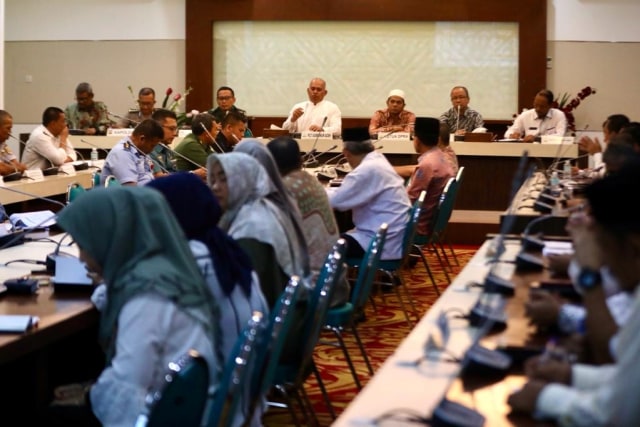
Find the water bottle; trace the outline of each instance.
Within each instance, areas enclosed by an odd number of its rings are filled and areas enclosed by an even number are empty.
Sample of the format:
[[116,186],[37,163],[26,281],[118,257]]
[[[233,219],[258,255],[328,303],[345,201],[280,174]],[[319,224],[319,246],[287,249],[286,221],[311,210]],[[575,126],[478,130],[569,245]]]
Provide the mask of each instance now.
[[566,180],[571,178],[571,165],[569,160],[568,160],[564,162],[563,169],[563,179],[565,179]]
[[96,148],[94,146],[91,151],[90,158],[92,162],[94,162],[98,160],[98,153]]
[[551,194],[554,198],[559,196],[561,191],[560,184],[560,179],[557,171],[555,170],[554,170],[551,175],[549,183],[550,184]]

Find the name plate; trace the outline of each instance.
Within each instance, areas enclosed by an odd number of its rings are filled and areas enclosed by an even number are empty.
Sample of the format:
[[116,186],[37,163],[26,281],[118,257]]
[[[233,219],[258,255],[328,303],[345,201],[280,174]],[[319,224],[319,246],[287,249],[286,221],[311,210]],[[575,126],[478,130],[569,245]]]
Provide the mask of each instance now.
[[190,134],[193,131],[190,129],[179,129],[178,132],[178,138],[183,138]]
[[569,137],[565,137],[557,135],[544,135],[542,136],[541,137],[541,143],[544,144],[571,144],[575,142],[575,138],[570,136]]
[[71,176],[75,176],[76,174],[75,168],[74,167],[72,163],[65,163],[59,167],[59,171],[61,171],[61,172]]
[[43,171],[40,169],[28,169],[24,171],[23,175],[28,178],[35,181],[43,181],[44,179]]
[[108,129],[107,130],[107,136],[130,136],[133,132],[134,129],[130,128],[110,128]]
[[302,132],[301,135],[301,139],[332,139],[332,133],[328,132]]
[[391,133],[387,132],[380,132],[376,135],[378,136],[378,140],[410,140],[410,133],[408,132],[395,132]]

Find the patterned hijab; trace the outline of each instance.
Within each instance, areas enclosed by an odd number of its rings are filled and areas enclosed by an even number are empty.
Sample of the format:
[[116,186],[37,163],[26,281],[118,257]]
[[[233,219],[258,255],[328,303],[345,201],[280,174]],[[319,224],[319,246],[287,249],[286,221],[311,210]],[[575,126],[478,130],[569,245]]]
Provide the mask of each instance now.
[[107,303],[101,314],[100,337],[106,348],[108,360],[113,356],[118,316],[123,306],[140,293],[155,292],[169,299],[202,325],[213,338],[215,333],[213,322],[217,317],[217,307],[213,305],[208,291],[182,231],[161,194],[153,190],[142,187],[128,187],[127,186],[95,189],[84,193],[71,204],[63,209],[57,219],[58,224],[72,235],[77,244],[103,268],[102,276],[107,286]]
[[233,152],[239,152],[248,154],[256,159],[264,168],[277,191],[268,195],[269,199],[279,207],[283,212],[287,213],[292,226],[296,233],[299,246],[298,250],[301,256],[305,271],[309,272],[309,259],[308,248],[302,225],[302,218],[295,198],[287,188],[283,181],[278,169],[277,165],[271,153],[265,145],[255,138],[246,138],[236,145]]
[[239,247],[237,243],[217,226],[222,214],[221,208],[215,196],[202,180],[193,174],[187,173],[175,173],[168,176],[153,180],[146,186],[159,190],[165,197],[188,239],[201,241],[208,247],[218,281],[224,292],[227,296],[231,294],[236,285],[239,285],[248,297],[251,292],[251,261],[245,252]]
[[303,275],[304,269],[299,250],[300,244],[287,212],[285,212],[268,197],[277,191],[267,173],[257,160],[247,154],[235,152],[230,153],[210,155],[207,162],[207,167],[209,171],[209,182],[211,182],[211,173],[214,164],[219,163],[224,171],[229,189],[228,196],[227,209],[222,216],[219,226],[235,239],[249,238],[257,240],[273,247],[279,264],[286,275]]

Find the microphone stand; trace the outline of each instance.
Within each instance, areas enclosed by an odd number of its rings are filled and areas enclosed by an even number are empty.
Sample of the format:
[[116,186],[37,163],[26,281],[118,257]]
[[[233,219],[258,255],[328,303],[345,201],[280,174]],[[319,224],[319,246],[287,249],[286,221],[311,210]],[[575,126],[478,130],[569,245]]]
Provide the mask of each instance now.
[[[315,139],[311,149],[303,158],[303,162],[304,162],[308,161],[309,157],[314,157],[315,160],[314,154],[316,150],[316,147],[320,134],[323,130],[319,131]],[[328,117],[326,116],[325,116],[321,125],[322,130],[323,129],[327,121]]]
[[110,154],[109,153],[108,151],[86,140],[81,138],[80,141],[93,147],[97,149],[102,151],[106,155]]
[[203,123],[200,123],[201,126],[204,131],[217,147],[221,154],[225,152],[219,144],[206,127]]
[[194,161],[174,150],[173,150],[163,143],[159,143],[159,145],[168,151],[186,161],[195,166],[196,166],[197,169],[202,168],[206,169],[207,168],[201,165],[200,165]]
[[128,121],[129,123],[134,125],[134,127],[140,124],[140,121],[136,121],[113,113],[109,111],[107,111],[107,116],[112,116],[116,118],[124,121]]

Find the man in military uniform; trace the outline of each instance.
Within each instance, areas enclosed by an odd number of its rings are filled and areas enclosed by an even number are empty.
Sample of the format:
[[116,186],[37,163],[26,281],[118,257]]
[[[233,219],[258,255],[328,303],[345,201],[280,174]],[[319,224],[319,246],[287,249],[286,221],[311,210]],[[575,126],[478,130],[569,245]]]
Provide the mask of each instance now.
[[144,120],[152,118],[152,115],[155,110],[154,106],[156,102],[155,95],[155,91],[149,87],[144,87],[139,90],[137,104],[138,102],[139,109],[135,110],[130,110],[125,116],[121,117],[118,123],[118,128],[134,128]]
[[[232,88],[227,86],[221,86],[217,91],[217,97],[216,99],[218,107],[207,112],[212,115],[217,123],[221,123],[225,117],[229,112],[235,112],[239,113],[245,117],[247,117],[246,111],[235,106],[235,100],[236,102],[235,94]],[[245,122],[245,130],[244,137],[253,137],[252,133],[248,126],[247,127]]]
[[83,131],[87,135],[105,135],[110,122],[109,122],[107,105],[100,101],[94,101],[94,95],[91,84],[84,82],[77,85],[75,92],[77,102],[66,106],[65,115],[69,125],[70,129]]

